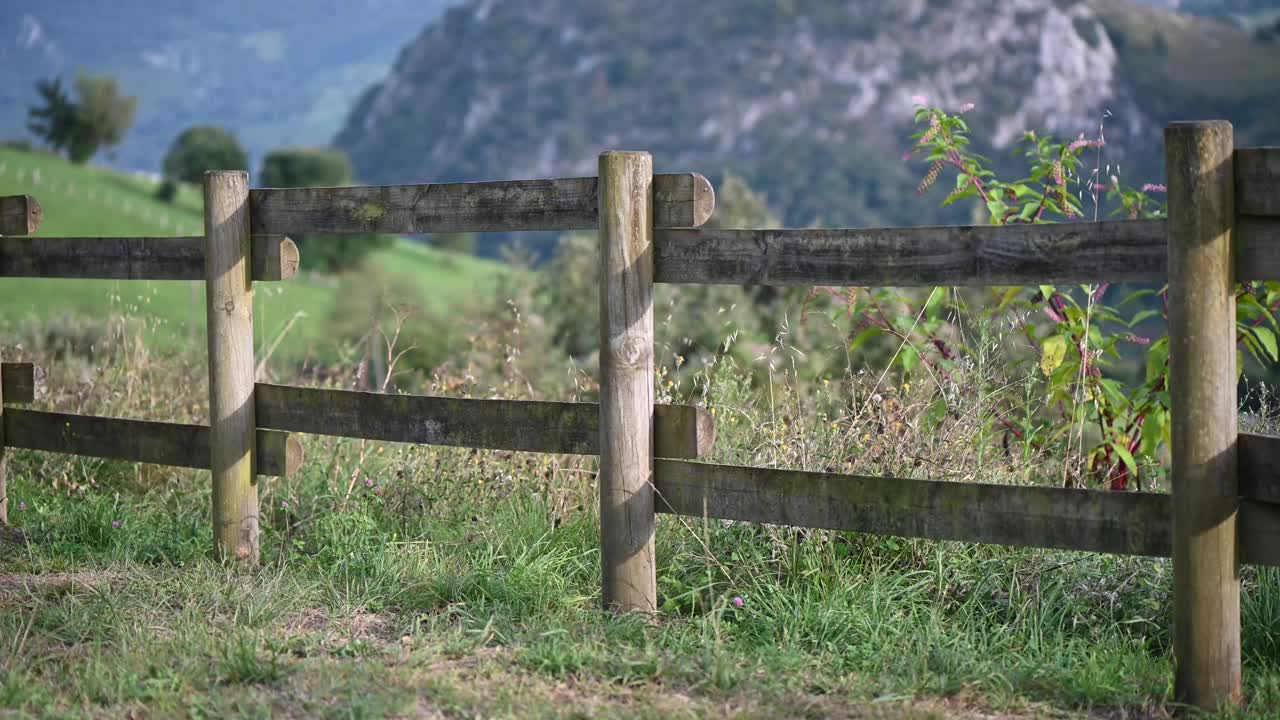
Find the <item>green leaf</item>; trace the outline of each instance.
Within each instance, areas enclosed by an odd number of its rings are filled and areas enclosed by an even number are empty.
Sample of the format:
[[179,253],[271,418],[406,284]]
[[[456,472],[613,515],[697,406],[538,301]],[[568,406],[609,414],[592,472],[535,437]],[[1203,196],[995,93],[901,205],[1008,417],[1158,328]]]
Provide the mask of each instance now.
[[1147,309],[1137,313],[1128,321],[1127,326],[1131,328],[1137,325],[1148,318],[1159,315],[1160,311],[1153,309]]
[[1252,329],[1254,334],[1265,349],[1270,357],[1274,361],[1280,359],[1280,356],[1277,352],[1277,341],[1275,333],[1270,329],[1264,326],[1257,326]]
[[1132,477],[1136,479],[1138,472],[1137,465],[1134,458],[1127,448],[1119,441],[1113,441],[1110,446],[1122,460],[1128,469]]
[[850,343],[848,350],[852,352],[873,337],[881,333],[881,329],[877,327],[871,327],[859,333],[855,337]]
[[1042,346],[1042,356],[1040,362],[1040,367],[1044,376],[1049,376],[1062,362],[1065,356],[1067,348],[1067,339],[1060,335],[1054,335],[1044,339]]

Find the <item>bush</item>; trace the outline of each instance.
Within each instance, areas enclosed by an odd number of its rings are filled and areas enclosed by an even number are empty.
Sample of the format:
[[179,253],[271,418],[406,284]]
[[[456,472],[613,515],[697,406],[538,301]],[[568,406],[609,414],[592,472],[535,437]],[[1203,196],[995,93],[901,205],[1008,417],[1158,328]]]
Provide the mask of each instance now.
[[168,180],[199,184],[204,173],[213,170],[248,170],[248,157],[233,134],[222,128],[211,126],[194,126],[184,131],[174,140],[163,161],[164,174]]
[[469,255],[474,254],[476,245],[474,233],[456,232],[454,233],[435,233],[431,235],[431,244],[440,249],[456,253]]
[[[349,185],[352,181],[352,167],[347,155],[338,149],[291,147],[271,151],[264,159],[259,181],[265,187],[316,187]],[[306,269],[332,272],[358,266],[371,251],[390,245],[391,237],[367,234],[336,237],[306,236],[291,237],[299,247],[301,266]]]
[[158,185],[156,193],[156,198],[167,203],[173,203],[178,193],[178,186],[176,182],[167,178]]

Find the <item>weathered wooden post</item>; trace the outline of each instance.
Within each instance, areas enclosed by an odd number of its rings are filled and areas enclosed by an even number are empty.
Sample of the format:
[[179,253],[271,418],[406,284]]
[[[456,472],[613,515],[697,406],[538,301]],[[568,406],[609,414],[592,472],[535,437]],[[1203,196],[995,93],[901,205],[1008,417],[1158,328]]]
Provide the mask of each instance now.
[[207,324],[210,407],[210,442],[215,556],[221,559],[233,558],[245,566],[256,565],[259,557],[254,394],[255,371],[252,323],[251,257],[248,176],[243,171],[207,172],[204,177]]
[[[7,468],[7,461],[5,451],[4,410],[3,383],[0,383],[0,525],[8,525]],[[3,347],[0,347],[0,364],[3,360]]]
[[653,171],[651,155],[643,152],[606,152],[599,156],[600,298],[600,465],[599,476],[603,602],[606,610],[654,612],[656,608],[656,573],[654,551],[655,512],[652,479],[653,466],[654,338],[652,303],[653,279]]
[[1165,132],[1168,201],[1170,375],[1173,532],[1175,693],[1178,700],[1208,711],[1240,701],[1241,688],[1239,559],[1237,549],[1237,360],[1235,320],[1233,129],[1227,121],[1172,123]]
[[[43,215],[42,208],[34,198],[28,195],[0,197],[0,239],[4,236],[33,234],[39,228]],[[8,525],[7,461],[5,453],[5,442],[3,400],[3,389],[0,385],[0,525]]]

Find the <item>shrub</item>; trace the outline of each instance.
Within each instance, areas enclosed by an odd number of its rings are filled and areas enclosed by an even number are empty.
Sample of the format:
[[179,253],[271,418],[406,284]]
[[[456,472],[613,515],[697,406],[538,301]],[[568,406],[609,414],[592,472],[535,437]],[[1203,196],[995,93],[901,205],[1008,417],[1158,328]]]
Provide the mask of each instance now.
[[163,161],[163,171],[166,178],[172,181],[195,183],[201,182],[204,173],[213,170],[248,170],[248,157],[233,134],[222,128],[211,126],[194,126],[181,133],[172,143]]
[[[313,187],[349,185],[352,181],[352,166],[346,154],[339,150],[330,148],[308,148],[290,147],[271,151],[264,159],[259,181],[265,187]],[[306,269],[332,272],[358,266],[372,250],[390,245],[391,240],[388,236],[365,234],[336,237],[296,236],[292,238],[299,247],[301,266]]]

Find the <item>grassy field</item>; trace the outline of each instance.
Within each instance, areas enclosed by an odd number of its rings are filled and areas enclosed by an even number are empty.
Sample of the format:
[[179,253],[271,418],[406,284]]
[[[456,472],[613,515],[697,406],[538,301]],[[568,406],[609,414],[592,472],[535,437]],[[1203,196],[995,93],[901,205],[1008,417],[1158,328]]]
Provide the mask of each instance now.
[[[202,235],[202,201],[197,187],[183,187],[172,206],[154,199],[155,184],[148,180],[97,168],[74,166],[58,157],[0,148],[0,194],[32,194],[44,207],[45,219],[38,235],[61,236]],[[144,319],[157,342],[169,345],[203,341],[205,315],[202,283],[174,281],[83,281],[36,279],[0,279],[0,330],[72,315],[100,319],[110,311]],[[285,363],[312,351],[326,357],[332,341],[325,324],[339,301],[340,279],[318,275],[298,277],[283,283],[258,283],[255,295],[255,328],[260,349],[269,346],[298,313],[302,313],[284,336],[274,359]],[[490,290],[504,265],[443,252],[415,242],[402,240],[370,257],[370,264],[421,288],[423,297],[437,313]]]
[[[209,560],[209,489],[205,473],[25,452],[10,452],[10,501],[17,534],[0,535],[0,717],[227,717],[438,718],[551,717],[1162,718],[1171,716],[1170,564],[1163,560],[922,541],[659,516],[657,545],[661,616],[653,622],[601,614],[594,459],[347,441],[311,437],[302,474],[261,483],[263,568],[241,574]],[[918,421],[936,391],[926,383],[897,386],[858,372],[819,394],[795,387],[786,370],[779,370],[766,392],[752,388],[747,370],[722,363],[699,377],[658,383],[662,403],[697,391],[718,419],[716,462],[1015,484],[1056,474],[1061,458],[1001,454],[982,442],[991,400],[955,388],[956,418],[940,429]],[[158,351],[124,338],[89,358],[25,356],[52,369],[40,407],[196,421],[203,416],[198,353]],[[1280,702],[1280,571],[1247,568],[1244,575],[1243,644],[1248,708],[1227,717],[1272,718]],[[539,360],[508,354],[503,379],[466,380],[504,396],[527,397],[521,364]]]

